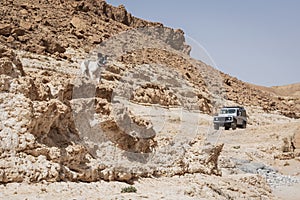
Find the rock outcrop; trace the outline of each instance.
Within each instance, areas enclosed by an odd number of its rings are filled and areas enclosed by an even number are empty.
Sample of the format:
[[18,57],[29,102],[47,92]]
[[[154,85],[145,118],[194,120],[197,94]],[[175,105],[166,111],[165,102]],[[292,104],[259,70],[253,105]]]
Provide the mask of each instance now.
[[[217,161],[223,146],[208,146],[204,151],[199,151],[204,138],[187,145],[182,141],[174,143],[172,137],[157,138],[157,134],[149,120],[140,117],[120,104],[123,94],[120,89],[120,81],[131,80],[144,80],[140,89],[132,90],[133,97],[126,100],[136,103],[158,104],[164,107],[184,105],[188,109],[193,103],[198,104],[198,95],[183,93],[179,96],[173,92],[173,86],[163,87],[159,85],[153,85],[146,79],[124,75],[133,68],[117,62],[107,68],[103,73],[121,77],[115,80],[104,75],[100,84],[96,85],[80,76],[76,77],[56,71],[47,71],[39,69],[25,68],[15,54],[9,47],[1,46],[0,52],[1,90],[1,121],[0,125],[1,145],[0,183],[16,182],[65,181],[86,181],[109,180],[130,181],[139,177],[160,176],[171,176],[188,173],[221,174],[217,165]],[[161,78],[169,81],[174,72],[170,71]],[[195,90],[185,81],[184,92]],[[156,96],[151,92],[142,94],[146,89],[157,90]],[[151,100],[143,102],[138,98],[143,98],[148,94]],[[152,72],[154,76],[159,76],[154,67]],[[160,141],[169,139],[170,143],[164,144]],[[177,85],[179,92],[182,84]]]
[[[83,48],[88,52],[97,45],[114,35],[123,31],[134,28],[140,28],[148,26],[164,27],[159,23],[155,23],[140,19],[133,16],[127,12],[124,6],[114,7],[101,0],[78,1],[74,0],[61,1],[57,0],[31,0],[25,2],[21,0],[15,1],[13,3],[9,0],[0,1],[0,11],[1,15],[0,30],[0,41],[12,47],[36,53],[59,57],[66,59],[71,58],[67,51],[67,48],[73,48],[74,49]],[[189,53],[190,47],[185,44],[184,33],[180,30],[169,29],[165,36],[167,43],[177,50]]]

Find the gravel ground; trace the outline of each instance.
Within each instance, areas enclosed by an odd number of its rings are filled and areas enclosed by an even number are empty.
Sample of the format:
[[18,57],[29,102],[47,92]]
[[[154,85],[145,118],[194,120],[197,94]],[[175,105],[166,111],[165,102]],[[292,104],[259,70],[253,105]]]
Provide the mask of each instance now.
[[282,186],[291,186],[297,183],[300,183],[300,178],[295,176],[281,175],[283,174],[278,173],[275,171],[271,171],[262,169],[258,169],[258,174],[262,175],[266,180],[268,183],[272,188],[276,188]]

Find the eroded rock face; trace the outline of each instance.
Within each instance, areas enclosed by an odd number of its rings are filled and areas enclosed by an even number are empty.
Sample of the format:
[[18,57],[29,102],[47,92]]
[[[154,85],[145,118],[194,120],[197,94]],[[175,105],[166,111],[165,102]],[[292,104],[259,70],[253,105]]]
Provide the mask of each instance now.
[[71,112],[67,105],[58,100],[52,98],[50,90],[46,90],[40,81],[47,77],[40,77],[39,81],[24,74],[22,65],[15,56],[9,49],[4,47],[1,52],[9,52],[6,57],[7,61],[13,64],[13,68],[3,71],[10,77],[6,85],[6,90],[2,90],[0,98],[1,106],[1,121],[0,125],[1,143],[1,183],[26,181],[29,182],[38,182],[42,180],[52,181],[56,181],[61,179],[60,171],[64,168],[60,164],[60,160],[64,156],[56,156],[60,159],[55,158],[55,152],[59,152],[61,147],[72,146],[71,141],[76,141],[76,131],[69,123],[71,119],[65,120]]
[[[209,66],[203,67],[203,63],[190,61],[186,58],[164,50],[150,48],[145,50],[138,50],[124,55],[119,58],[122,62],[136,67],[137,69],[133,74],[131,78],[140,79],[146,83],[144,85],[140,85],[135,90],[130,98],[134,101],[141,103],[159,104],[163,106],[182,106],[187,109],[192,110],[199,110],[204,113],[211,114],[213,111],[213,105],[211,93],[207,90],[210,86],[215,85],[219,91],[219,95],[222,96],[222,91],[218,85],[220,80],[212,82],[213,78],[218,79],[218,73],[212,73],[210,78],[208,70]],[[152,83],[153,82],[154,81],[159,82],[159,86]],[[142,71],[147,66],[147,71]],[[126,79],[126,75],[121,78]],[[152,84],[147,84],[148,80]],[[173,77],[179,77],[177,79]]]
[[[108,4],[104,1],[92,0],[85,1],[69,0],[63,2],[58,0],[32,0],[28,1],[16,0],[13,4],[8,0],[4,0],[0,2],[1,23],[0,21],[0,41],[5,44],[14,46],[20,49],[36,53],[49,55],[53,57],[59,57],[65,59],[70,59],[65,50],[69,47],[77,49],[81,47],[85,48],[87,52],[108,38],[120,32],[135,28],[142,28],[147,26],[158,27],[164,27],[159,23],[155,23],[137,18],[128,13],[124,6],[115,7]],[[173,48],[186,53],[190,53],[190,47],[186,45],[183,31],[170,29],[165,34],[165,39]]]
[[[6,63],[11,63],[12,68],[2,70],[6,77],[0,80],[5,82],[4,86],[5,90],[1,90],[0,103],[1,101],[1,121],[0,125],[1,143],[1,182],[18,182],[22,181],[33,182],[38,182],[43,180],[52,181],[57,181],[62,179],[62,171],[68,169],[77,170],[72,160],[76,161],[79,167],[86,154],[86,150],[75,150],[75,154],[72,149],[77,147],[75,143],[79,140],[72,118],[71,108],[63,102],[66,99],[55,99],[49,88],[49,83],[55,85],[54,81],[63,82],[64,77],[50,80],[48,73],[40,73],[35,75],[29,76],[25,74],[21,62],[17,60],[14,53],[6,47],[2,47],[1,52],[1,56],[5,55]],[[79,149],[86,149],[82,145]],[[65,97],[59,95],[58,98]]]
[[0,45],[0,75],[6,75],[11,77],[14,78],[22,76],[26,75],[22,67],[22,65],[20,61],[16,56],[12,50],[10,50],[4,46],[2,45]]
[[37,148],[38,144],[34,135],[30,133],[28,129],[32,116],[32,102],[22,94],[1,93],[1,126],[0,130],[1,138],[1,181],[2,183],[23,181],[34,182],[45,180],[54,181],[59,180],[59,174],[60,164],[47,160],[47,158],[41,154],[33,156],[24,152]]
[[156,85],[152,85],[148,84],[149,85],[142,86],[135,91],[132,97],[132,100],[139,103],[152,104],[158,104],[164,106],[176,106],[180,105],[180,103],[177,98],[175,94],[174,94],[166,88]]
[[101,123],[101,127],[105,134],[117,147],[122,149],[126,151],[138,153],[147,153],[151,152],[151,149],[155,148],[155,141],[152,139],[155,138],[156,134],[151,123],[151,122],[145,120],[135,116],[131,113],[125,108],[121,105],[114,105],[111,115],[112,119],[107,120]]
[[[178,174],[191,173],[220,174],[216,163],[222,147],[211,147],[201,152],[191,144],[183,147],[184,141],[173,146],[173,141],[166,145],[160,145],[151,121],[138,116],[133,112],[115,99],[116,94],[120,94],[116,88],[124,72],[129,69],[121,68],[116,64],[108,67],[104,74],[110,74],[121,77],[117,79],[110,79],[105,77],[100,84],[94,85],[83,77],[79,77],[76,82],[68,75],[63,75],[55,71],[47,71],[41,70],[25,72],[21,63],[10,49],[4,46],[1,51],[5,57],[4,63],[10,63],[12,67],[6,69],[4,65],[1,77],[1,94],[0,98],[1,120],[0,126],[1,144],[1,163],[0,182],[4,183],[11,182],[39,182],[43,180],[50,181],[89,181],[105,180],[109,181],[116,180],[128,182],[139,177],[158,176],[172,176]],[[157,95],[152,97],[148,104],[160,104],[164,106],[177,106],[182,103],[166,88],[148,85],[151,90],[157,90]],[[183,94],[188,97],[197,101],[195,94]],[[104,81],[115,81],[109,84]],[[141,97],[141,92],[135,97]],[[152,95],[152,91],[146,94]],[[116,163],[114,157],[118,158]],[[78,111],[78,115],[73,114]]]

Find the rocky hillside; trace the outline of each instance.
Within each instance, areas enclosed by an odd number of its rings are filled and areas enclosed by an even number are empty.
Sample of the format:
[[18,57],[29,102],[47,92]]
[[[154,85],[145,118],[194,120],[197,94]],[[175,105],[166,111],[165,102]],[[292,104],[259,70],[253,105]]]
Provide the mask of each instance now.
[[[191,48],[184,43],[185,39],[182,31],[169,29],[158,23],[149,22],[135,17],[126,11],[125,6],[114,7],[108,4],[104,1],[88,0],[90,1],[79,1],[69,0],[61,2],[56,0],[44,1],[33,0],[31,1],[13,1],[5,0],[0,2],[1,15],[0,30],[0,39],[1,43],[15,49],[66,59],[72,62],[74,61],[74,55],[72,49],[77,49],[77,54],[80,52],[89,52],[95,47],[118,33],[134,28],[139,28],[151,26],[160,28],[169,31],[164,31],[165,42],[176,50],[181,51],[188,54]],[[290,117],[299,118],[299,99],[293,95],[287,98],[282,89],[278,89],[270,88],[266,90],[245,83],[229,76],[222,74],[223,84],[221,87],[226,89],[226,98],[242,105],[253,105],[262,107],[267,112],[278,111],[285,115]],[[215,84],[210,80],[204,80],[202,75],[196,82],[206,82],[206,87],[210,87]],[[181,62],[179,68],[187,68]],[[176,62],[173,58],[165,62]],[[154,50],[152,55],[160,53]],[[204,72],[204,78],[210,73]],[[163,59],[169,55],[164,55]],[[296,84],[293,88],[298,88]],[[218,75],[218,72],[213,73]]]
[[[200,109],[209,114],[211,108],[207,94],[202,91],[203,81],[199,81],[199,90],[185,79],[179,80],[174,88],[164,85],[165,81],[172,80],[173,76],[180,76],[180,67],[177,62],[178,71],[174,71],[166,66],[153,66],[152,72],[145,59],[138,73],[135,62],[127,63],[127,56],[135,55],[135,52],[127,52],[127,47],[121,46],[126,51],[114,58],[110,53],[119,48],[109,48],[110,60],[105,70],[101,72],[101,82],[96,84],[83,76],[78,76],[79,66],[76,59],[92,49],[100,42],[108,44],[117,42],[113,35],[133,28],[152,27],[148,32],[143,29],[141,33],[145,35],[141,41],[136,34],[131,35],[135,41],[148,42],[151,46],[156,38],[172,50],[188,57],[189,48],[184,42],[183,31],[163,27],[161,24],[148,22],[131,16],[122,6],[115,8],[102,1],[69,1],[62,3],[58,1],[1,1],[2,14],[0,34],[1,38],[0,58],[1,74],[1,137],[2,146],[1,153],[2,162],[1,183],[25,181],[38,182],[42,180],[53,181],[67,180],[76,181],[116,180],[130,181],[138,177],[157,175],[171,176],[184,173],[199,172],[210,174],[219,174],[216,161],[223,146],[207,146],[204,153],[194,157],[192,162],[189,157],[195,147],[205,141],[201,139],[187,146],[187,153],[175,147],[184,141],[170,147],[170,136],[158,136],[151,121],[142,118],[132,109],[113,102],[112,97],[116,94],[123,96],[124,90],[120,87],[124,81],[141,83],[131,89],[132,95],[129,100],[136,104],[157,104],[167,108],[182,106],[187,109]],[[115,164],[114,156],[121,156],[128,153],[121,167]],[[149,162],[148,155],[154,148],[158,155]],[[175,63],[179,56],[174,55],[166,61]],[[128,39],[119,37],[117,41],[118,46]],[[145,161],[150,163],[143,169],[139,169]],[[158,83],[150,81],[151,77],[157,77]],[[132,77],[135,73],[139,76],[143,74],[144,78]],[[150,54],[157,54],[158,49],[154,49]],[[170,158],[166,157],[170,152],[174,155]],[[140,164],[132,165],[132,159]],[[161,163],[160,170],[157,169],[157,163]],[[194,75],[185,75],[190,78]],[[161,161],[164,156],[167,160]],[[90,91],[94,91],[91,96]],[[117,146],[117,150],[112,151]]]
[[288,117],[295,118],[300,118],[300,100],[296,93],[299,89],[296,84],[293,90],[292,95],[286,94],[289,92],[284,92],[280,89],[268,88],[254,85],[243,82],[237,79],[223,73],[224,86],[226,90],[227,99],[239,103],[240,105],[244,105],[249,106],[249,105],[261,107],[264,111],[269,112],[278,112]]
[[274,94],[275,95],[281,96],[298,97],[300,96],[300,83],[294,83],[296,84],[292,84],[281,86],[276,86],[268,87],[253,85],[253,86],[258,88],[258,89],[266,91]]
[[[240,104],[265,113],[277,114],[285,120],[300,117],[299,98],[263,90],[222,73],[200,61],[189,58],[190,47],[185,44],[184,32],[168,28],[159,23],[149,22],[132,16],[123,6],[113,7],[104,1],[94,0],[37,0],[21,1],[2,0],[0,4],[0,113],[0,183],[21,182],[38,182],[77,181],[92,182],[101,180],[131,182],[143,177],[172,177],[188,174],[197,174],[222,176],[218,160],[225,144],[210,141],[211,116],[222,105]],[[246,177],[240,177],[235,180],[228,178],[225,185],[213,185],[210,180],[206,186],[212,190],[211,198],[216,195],[227,198],[241,195],[238,189],[232,189],[228,194],[220,192],[220,188],[227,188],[232,182],[236,185],[243,184],[243,194],[272,197],[270,189],[262,178],[255,175]],[[99,66],[97,59],[99,53],[107,56],[107,62]],[[83,57],[89,64],[87,68],[82,68]],[[259,192],[245,190],[249,188],[260,188]]]
[[[53,56],[57,56],[64,59],[68,59],[67,47],[77,49],[81,48],[88,52],[95,46],[113,35],[132,28],[136,28],[148,26],[152,26],[163,27],[163,24],[150,22],[134,17],[125,10],[124,6],[114,7],[101,0],[93,0],[83,1],[67,0],[63,1],[55,0],[30,0],[26,1],[20,0],[14,1],[8,0],[4,0],[0,2],[1,19],[0,26],[0,41],[15,49],[20,49],[35,53]],[[180,44],[172,46],[178,50],[189,52],[189,47],[183,44],[184,38],[182,31],[169,29],[169,36],[173,40],[169,40]]]

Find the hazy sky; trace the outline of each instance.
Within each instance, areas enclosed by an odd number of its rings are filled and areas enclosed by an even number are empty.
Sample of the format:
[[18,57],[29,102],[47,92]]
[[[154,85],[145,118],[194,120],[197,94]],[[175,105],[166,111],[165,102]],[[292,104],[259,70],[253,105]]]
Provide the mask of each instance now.
[[[137,17],[152,21],[158,21],[169,27],[182,29],[188,37],[198,42],[207,51],[219,70],[236,77],[244,81],[260,85],[271,86],[282,85],[300,82],[300,1],[296,0],[250,0],[246,1],[236,0],[217,1],[215,0],[188,0],[184,1],[170,0],[107,0],[108,3],[116,6],[123,4],[130,13]],[[192,57],[198,57],[197,52],[193,51]],[[195,46],[194,42],[191,46]],[[197,51],[197,47],[193,48]]]

